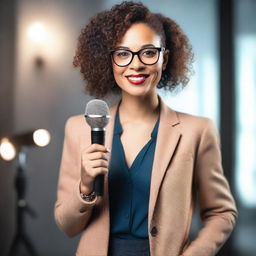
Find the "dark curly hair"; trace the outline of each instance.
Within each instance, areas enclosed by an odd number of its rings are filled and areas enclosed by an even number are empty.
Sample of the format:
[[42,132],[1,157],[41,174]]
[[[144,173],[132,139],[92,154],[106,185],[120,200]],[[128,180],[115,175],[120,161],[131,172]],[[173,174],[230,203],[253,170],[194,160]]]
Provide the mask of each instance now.
[[192,50],[187,37],[182,31],[178,24],[171,19],[157,13],[153,13],[141,3],[125,2],[114,6],[109,10],[101,12],[91,19],[88,25],[82,31],[78,39],[78,43],[76,53],[74,57],[73,63],[75,67],[80,67],[80,71],[87,82],[85,87],[87,92],[91,95],[99,97],[104,97],[110,92],[120,92],[120,88],[117,85],[114,78],[112,68],[112,62],[110,52],[122,38],[129,27],[135,23],[143,23],[147,24],[161,36],[163,46],[169,49],[169,59],[166,69],[163,71],[161,79],[157,87],[169,90],[173,90],[181,83],[183,87],[188,83],[191,70],[191,65],[193,58]]

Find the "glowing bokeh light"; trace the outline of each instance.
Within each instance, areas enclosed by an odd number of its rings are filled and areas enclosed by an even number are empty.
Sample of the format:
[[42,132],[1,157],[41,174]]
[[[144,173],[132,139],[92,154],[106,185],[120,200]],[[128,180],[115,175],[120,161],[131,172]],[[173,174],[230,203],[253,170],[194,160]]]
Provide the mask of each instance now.
[[46,29],[44,24],[40,22],[36,22],[36,23],[31,24],[28,29],[28,34],[30,39],[35,42],[42,42],[46,40]]
[[4,160],[9,161],[13,160],[15,158],[16,154],[16,150],[14,146],[7,138],[3,138],[0,143],[0,155]]
[[49,144],[50,140],[50,134],[47,130],[43,129],[40,129],[36,130],[33,134],[33,139],[36,145],[42,147],[43,147]]

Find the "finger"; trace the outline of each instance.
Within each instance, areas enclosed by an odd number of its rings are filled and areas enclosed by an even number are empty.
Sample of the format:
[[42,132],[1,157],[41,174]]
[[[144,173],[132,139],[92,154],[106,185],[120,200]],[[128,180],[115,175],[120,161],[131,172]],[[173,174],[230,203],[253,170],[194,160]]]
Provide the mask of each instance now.
[[108,161],[101,159],[97,160],[91,161],[91,167],[94,168],[103,167],[107,168],[108,166]]
[[109,152],[109,151],[104,145],[96,144],[92,144],[87,148],[86,148],[85,152],[88,153],[99,152],[97,151],[104,152]]
[[90,160],[94,160],[101,159],[108,160],[107,154],[103,152],[96,152],[88,154],[88,159]]
[[98,168],[94,168],[91,170],[90,177],[93,179],[95,179],[95,177],[101,174],[106,174],[108,172],[108,168],[104,167],[96,167]]

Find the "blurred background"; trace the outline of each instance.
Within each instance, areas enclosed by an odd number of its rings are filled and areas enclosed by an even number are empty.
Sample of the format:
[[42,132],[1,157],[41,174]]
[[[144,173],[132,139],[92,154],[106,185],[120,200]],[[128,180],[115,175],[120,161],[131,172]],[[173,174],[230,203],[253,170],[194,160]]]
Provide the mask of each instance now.
[[[31,147],[27,150],[26,169],[26,200],[37,216],[33,219],[29,214],[25,215],[25,232],[40,256],[67,256],[74,255],[79,237],[71,239],[59,231],[54,221],[53,210],[56,197],[56,190],[62,147],[65,121],[71,115],[84,113],[84,108],[90,97],[83,93],[83,82],[78,70],[73,69],[72,63],[78,35],[84,26],[94,14],[120,2],[112,0],[0,0],[0,138],[40,128],[46,128],[51,133],[51,143],[45,148]],[[141,1],[155,12],[161,12],[177,21],[189,38],[195,54],[194,73],[187,88],[176,95],[159,92],[169,106],[180,111],[212,118],[220,132],[224,169],[239,208],[239,218],[233,234],[218,255],[247,256],[255,255],[256,247],[255,239],[256,235],[256,83],[256,0],[250,0],[157,0],[145,0]],[[7,256],[16,232],[16,194],[14,184],[17,171],[17,159],[6,161],[0,159],[0,255]],[[22,245],[17,256],[29,255]],[[115,101],[115,97],[108,97],[107,101],[110,105]],[[195,218],[193,229],[197,229],[199,219]]]

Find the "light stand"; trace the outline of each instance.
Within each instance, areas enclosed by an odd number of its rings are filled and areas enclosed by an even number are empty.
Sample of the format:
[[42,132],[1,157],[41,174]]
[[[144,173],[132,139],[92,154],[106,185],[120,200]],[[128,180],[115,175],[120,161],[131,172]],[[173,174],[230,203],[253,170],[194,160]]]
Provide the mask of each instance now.
[[15,159],[16,154],[18,151],[18,158],[17,173],[15,178],[16,202],[16,232],[14,238],[12,242],[8,256],[19,256],[18,249],[19,244],[23,244],[29,255],[34,256],[39,256],[35,248],[25,232],[24,217],[26,211],[31,217],[36,217],[35,211],[28,205],[25,199],[26,185],[26,177],[25,173],[27,146],[36,146],[43,147],[49,144],[50,140],[50,134],[47,130],[43,129],[38,129],[36,130],[27,132],[22,134],[18,134],[9,138],[4,138],[0,140],[0,155],[4,160],[9,161]]
[[34,210],[28,205],[25,199],[26,185],[25,165],[26,163],[26,153],[27,149],[23,146],[18,154],[18,162],[17,173],[15,179],[15,186],[17,198],[16,201],[16,232],[10,249],[9,256],[18,256],[18,249],[20,244],[23,244],[31,256],[37,256],[38,254],[35,248],[27,235],[25,231],[24,216],[25,212],[29,213],[31,217],[36,217]]

